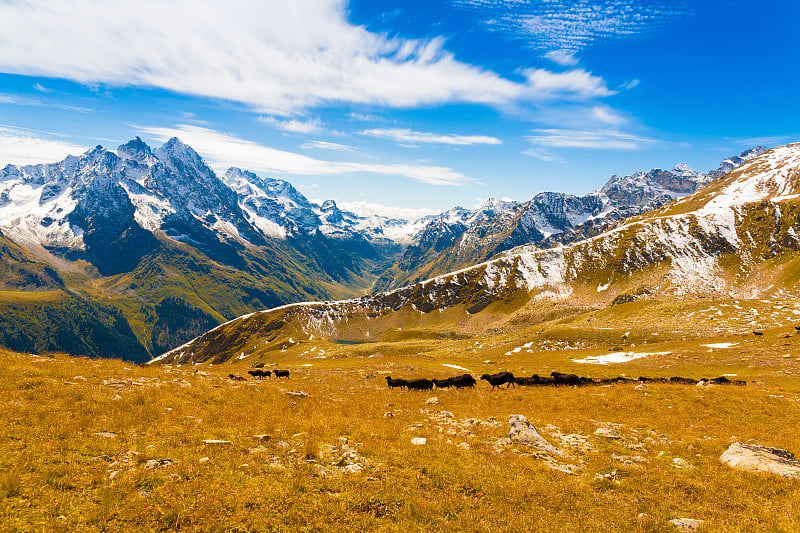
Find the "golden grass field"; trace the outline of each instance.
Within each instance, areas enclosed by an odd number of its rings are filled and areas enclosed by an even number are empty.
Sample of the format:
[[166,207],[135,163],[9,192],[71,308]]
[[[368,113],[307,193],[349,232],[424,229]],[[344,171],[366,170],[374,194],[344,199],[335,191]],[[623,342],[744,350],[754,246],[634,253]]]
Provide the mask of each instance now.
[[[718,459],[732,441],[752,442],[800,453],[800,341],[791,328],[776,328],[759,337],[740,335],[700,340],[669,339],[630,349],[669,353],[606,366],[575,363],[571,360],[604,352],[598,348],[507,351],[501,335],[483,350],[472,340],[407,340],[404,349],[390,343],[343,345],[321,340],[261,359],[292,371],[290,380],[232,381],[227,374],[245,375],[251,364],[140,367],[119,361],[0,352],[0,531],[671,531],[670,519],[685,517],[705,520],[700,531],[800,531],[800,481],[734,470]],[[443,377],[463,373],[444,364],[467,367],[475,376],[504,369],[521,376],[560,370],[596,377],[624,375],[711,377],[730,373],[748,381],[746,387],[652,384],[640,391],[629,385],[494,390],[481,380],[474,390],[389,391],[384,377]],[[547,440],[565,453],[554,463],[537,458],[529,448],[507,442],[509,414],[524,414]],[[599,427],[615,428],[623,438],[614,441],[593,435]],[[736,343],[728,349],[702,347],[702,343]],[[416,436],[428,439],[424,447],[410,443]],[[291,396],[286,391],[304,391],[308,397]]]

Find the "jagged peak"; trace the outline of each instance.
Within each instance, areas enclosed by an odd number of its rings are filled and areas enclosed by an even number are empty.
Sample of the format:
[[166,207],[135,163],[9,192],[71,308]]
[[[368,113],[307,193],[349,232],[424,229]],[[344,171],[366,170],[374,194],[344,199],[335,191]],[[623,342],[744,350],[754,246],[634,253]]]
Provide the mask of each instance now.
[[117,153],[122,157],[139,161],[143,161],[152,156],[152,150],[140,137],[136,136],[135,138],[121,145],[117,149]]
[[321,209],[324,211],[330,211],[338,209],[337,206],[336,202],[333,200],[326,200],[321,204]]

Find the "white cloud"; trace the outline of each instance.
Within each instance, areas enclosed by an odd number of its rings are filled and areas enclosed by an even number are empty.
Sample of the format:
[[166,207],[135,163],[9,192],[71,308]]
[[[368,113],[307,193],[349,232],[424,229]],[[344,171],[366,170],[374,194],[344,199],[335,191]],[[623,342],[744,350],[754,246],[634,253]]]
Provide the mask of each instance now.
[[377,215],[408,220],[416,220],[425,216],[437,214],[441,211],[425,208],[412,208],[387,206],[375,203],[371,203],[363,201],[355,201],[353,202],[337,202],[338,207],[345,210],[353,212],[360,216],[365,217]]
[[535,146],[550,148],[614,149],[633,150],[642,148],[655,142],[655,140],[613,130],[597,130],[587,131],[563,129],[536,129],[533,136],[529,136],[525,139]]
[[634,79],[620,86],[620,89],[625,90],[633,89],[634,88],[640,84],[640,80],[636,79]]
[[356,149],[352,146],[341,144],[323,141],[310,141],[301,145],[301,148],[308,149],[318,149],[334,151],[345,152],[356,152]]
[[[553,55],[546,54],[547,59],[568,61],[569,56],[602,40],[619,39],[652,31],[689,15],[692,11],[687,0],[558,0],[536,1],[504,0],[451,0],[452,4],[471,11],[493,29],[504,31],[525,40],[534,48],[550,51]],[[565,66],[571,63],[558,63]]]
[[306,121],[301,121],[296,119],[282,120],[269,116],[259,117],[259,121],[287,132],[308,134],[320,130],[320,123],[318,119],[313,119]]
[[544,55],[544,57],[562,66],[574,66],[578,64],[578,60],[575,56],[575,51],[571,52],[562,50],[551,50]]
[[[102,0],[37,0],[7,0],[0,3],[0,19],[4,24],[0,37],[0,72],[63,78],[87,84],[156,87],[172,91],[245,103],[260,112],[287,116],[317,105],[354,103],[393,107],[413,107],[458,102],[499,105],[525,100],[556,97],[561,91],[574,98],[576,91],[567,84],[542,92],[539,82],[545,70],[526,82],[513,81],[486,69],[459,61],[443,47],[444,38],[408,39],[377,34],[348,22],[345,0],[294,0],[290,1],[230,0],[223,5],[213,0],[141,0],[137,2],[110,2]],[[602,87],[594,96],[609,94]],[[601,78],[595,78],[597,86],[604,86]]]
[[562,162],[562,160],[554,155],[548,151],[544,149],[538,148],[529,148],[522,151],[522,154],[527,155],[546,162]]
[[57,140],[53,140],[25,130],[0,125],[0,169],[7,164],[24,165],[47,163],[63,160],[67,155],[79,155],[87,151],[87,147]]
[[591,120],[607,125],[618,126],[627,123],[628,119],[611,108],[604,106],[595,106],[590,109],[589,113]]
[[458,145],[462,146],[480,144],[489,144],[493,145],[502,144],[501,140],[495,137],[479,135],[465,136],[453,134],[437,134],[425,132],[419,132],[408,129],[370,129],[359,132],[363,135],[389,139],[401,143],[413,143],[436,144]]
[[173,128],[155,127],[136,127],[141,133],[162,142],[172,137],[178,137],[196,150],[218,171],[223,171],[231,166],[241,167],[252,171],[301,175],[332,175],[359,172],[366,172],[385,175],[403,176],[425,183],[437,185],[459,185],[471,179],[450,168],[409,164],[380,164],[326,161],[295,153],[275,149],[206,128],[183,124]]
[[521,72],[528,80],[529,85],[533,88],[537,98],[581,98],[586,99],[614,95],[615,91],[610,90],[603,79],[595,76],[581,68],[561,73],[556,73],[542,69],[526,69]]

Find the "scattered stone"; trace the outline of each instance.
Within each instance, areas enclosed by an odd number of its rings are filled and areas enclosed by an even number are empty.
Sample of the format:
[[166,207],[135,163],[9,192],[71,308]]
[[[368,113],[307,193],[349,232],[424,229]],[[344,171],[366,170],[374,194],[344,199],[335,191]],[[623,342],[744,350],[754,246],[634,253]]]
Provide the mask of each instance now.
[[430,397],[426,402],[427,405],[437,405],[440,403],[438,398],[436,397]]
[[422,437],[416,437],[411,439],[411,444],[416,445],[423,446],[427,444],[427,439]]
[[638,456],[622,455],[612,454],[613,459],[630,466],[636,466],[644,464],[649,462],[648,459],[642,456]]
[[117,401],[122,400],[122,398],[119,394],[115,394],[112,398],[112,400]]
[[675,457],[677,458],[673,458],[672,463],[673,463],[673,467],[679,469],[693,469],[694,467],[684,459],[679,457]]
[[283,390],[284,393],[290,396],[301,398],[304,398],[309,396],[309,394],[303,391],[297,390],[291,391]]
[[795,460],[794,456],[790,451],[753,444],[741,444],[735,441],[720,457],[721,462],[733,468],[753,472],[762,472],[800,479],[800,461]]
[[253,438],[254,439],[265,442],[270,440],[271,436],[267,434],[262,434],[258,435],[254,435]]
[[463,450],[470,450],[471,448],[470,444],[466,442],[462,442],[456,446],[459,448]]
[[257,447],[249,449],[248,452],[250,454],[256,454],[265,453],[269,451],[268,447],[262,446],[257,446]]
[[394,418],[394,414],[391,412],[386,412],[385,414],[384,412],[383,418],[388,419]]
[[535,450],[549,454],[561,455],[563,454],[543,438],[525,416],[521,415],[510,415],[509,420],[510,428],[509,437],[514,444],[522,444],[533,447]]
[[698,530],[704,522],[703,520],[687,518],[678,518],[676,519],[670,520],[670,524],[676,526],[679,531],[684,532],[690,532]]
[[73,377],[73,380],[76,381],[84,382],[87,381],[86,378],[80,375],[78,375]]
[[199,459],[198,462],[202,464],[208,462],[210,460],[209,457],[203,457]]
[[353,464],[352,464],[345,466],[342,470],[343,472],[347,474],[354,474],[359,473],[363,470],[363,466],[357,463]]
[[163,459],[154,459],[148,460],[145,464],[145,468],[149,469],[153,469],[166,467],[174,464],[176,462],[168,457]]
[[312,464],[312,468],[315,474],[321,477],[331,477],[338,473],[334,470],[323,465],[317,464]]
[[233,443],[231,441],[215,439],[207,439],[202,441],[204,444],[213,445],[228,445]]
[[633,389],[636,391],[645,391],[649,388],[647,384],[641,383],[643,384],[638,385]]
[[117,436],[117,434],[113,432],[103,431],[104,432],[99,432],[93,433],[93,435],[98,437],[111,439],[115,439]]
[[613,428],[602,427],[597,429],[594,433],[595,436],[608,439],[617,440],[621,439],[622,435]]
[[606,474],[596,473],[593,480],[602,482],[606,481],[611,482],[616,484],[620,484],[620,482],[617,478],[617,473],[615,469],[611,472]]
[[284,441],[279,441],[275,443],[275,445],[276,447],[284,449],[288,449],[292,446],[290,444]]

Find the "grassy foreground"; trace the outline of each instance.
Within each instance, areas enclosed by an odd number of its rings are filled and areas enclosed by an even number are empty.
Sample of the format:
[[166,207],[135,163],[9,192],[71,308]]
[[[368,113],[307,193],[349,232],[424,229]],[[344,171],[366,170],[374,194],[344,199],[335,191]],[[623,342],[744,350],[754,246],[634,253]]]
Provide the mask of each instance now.
[[[670,531],[669,519],[687,517],[705,520],[702,531],[800,531],[800,481],[736,471],[720,463],[719,457],[732,441],[753,442],[800,452],[800,393],[794,347],[776,344],[765,367],[758,366],[758,348],[744,348],[713,366],[707,358],[680,356],[662,373],[647,358],[608,367],[580,365],[585,375],[716,375],[730,371],[732,361],[746,361],[748,387],[700,387],[654,384],[641,391],[630,385],[576,388],[520,388],[492,392],[484,381],[475,390],[419,392],[388,390],[383,377],[446,376],[462,372],[441,366],[449,361],[467,366],[477,375],[490,368],[479,359],[393,356],[282,360],[279,367],[292,369],[290,381],[232,381],[227,373],[244,375],[248,366],[228,364],[210,367],[139,367],[118,361],[0,352],[0,531]],[[508,442],[508,415],[523,413],[564,456],[549,462],[536,457],[531,449]],[[565,357],[561,352],[517,354],[503,358],[503,368],[528,375]],[[615,440],[593,435],[600,428],[614,428],[622,437]],[[413,445],[412,438],[427,438],[426,445]]]

